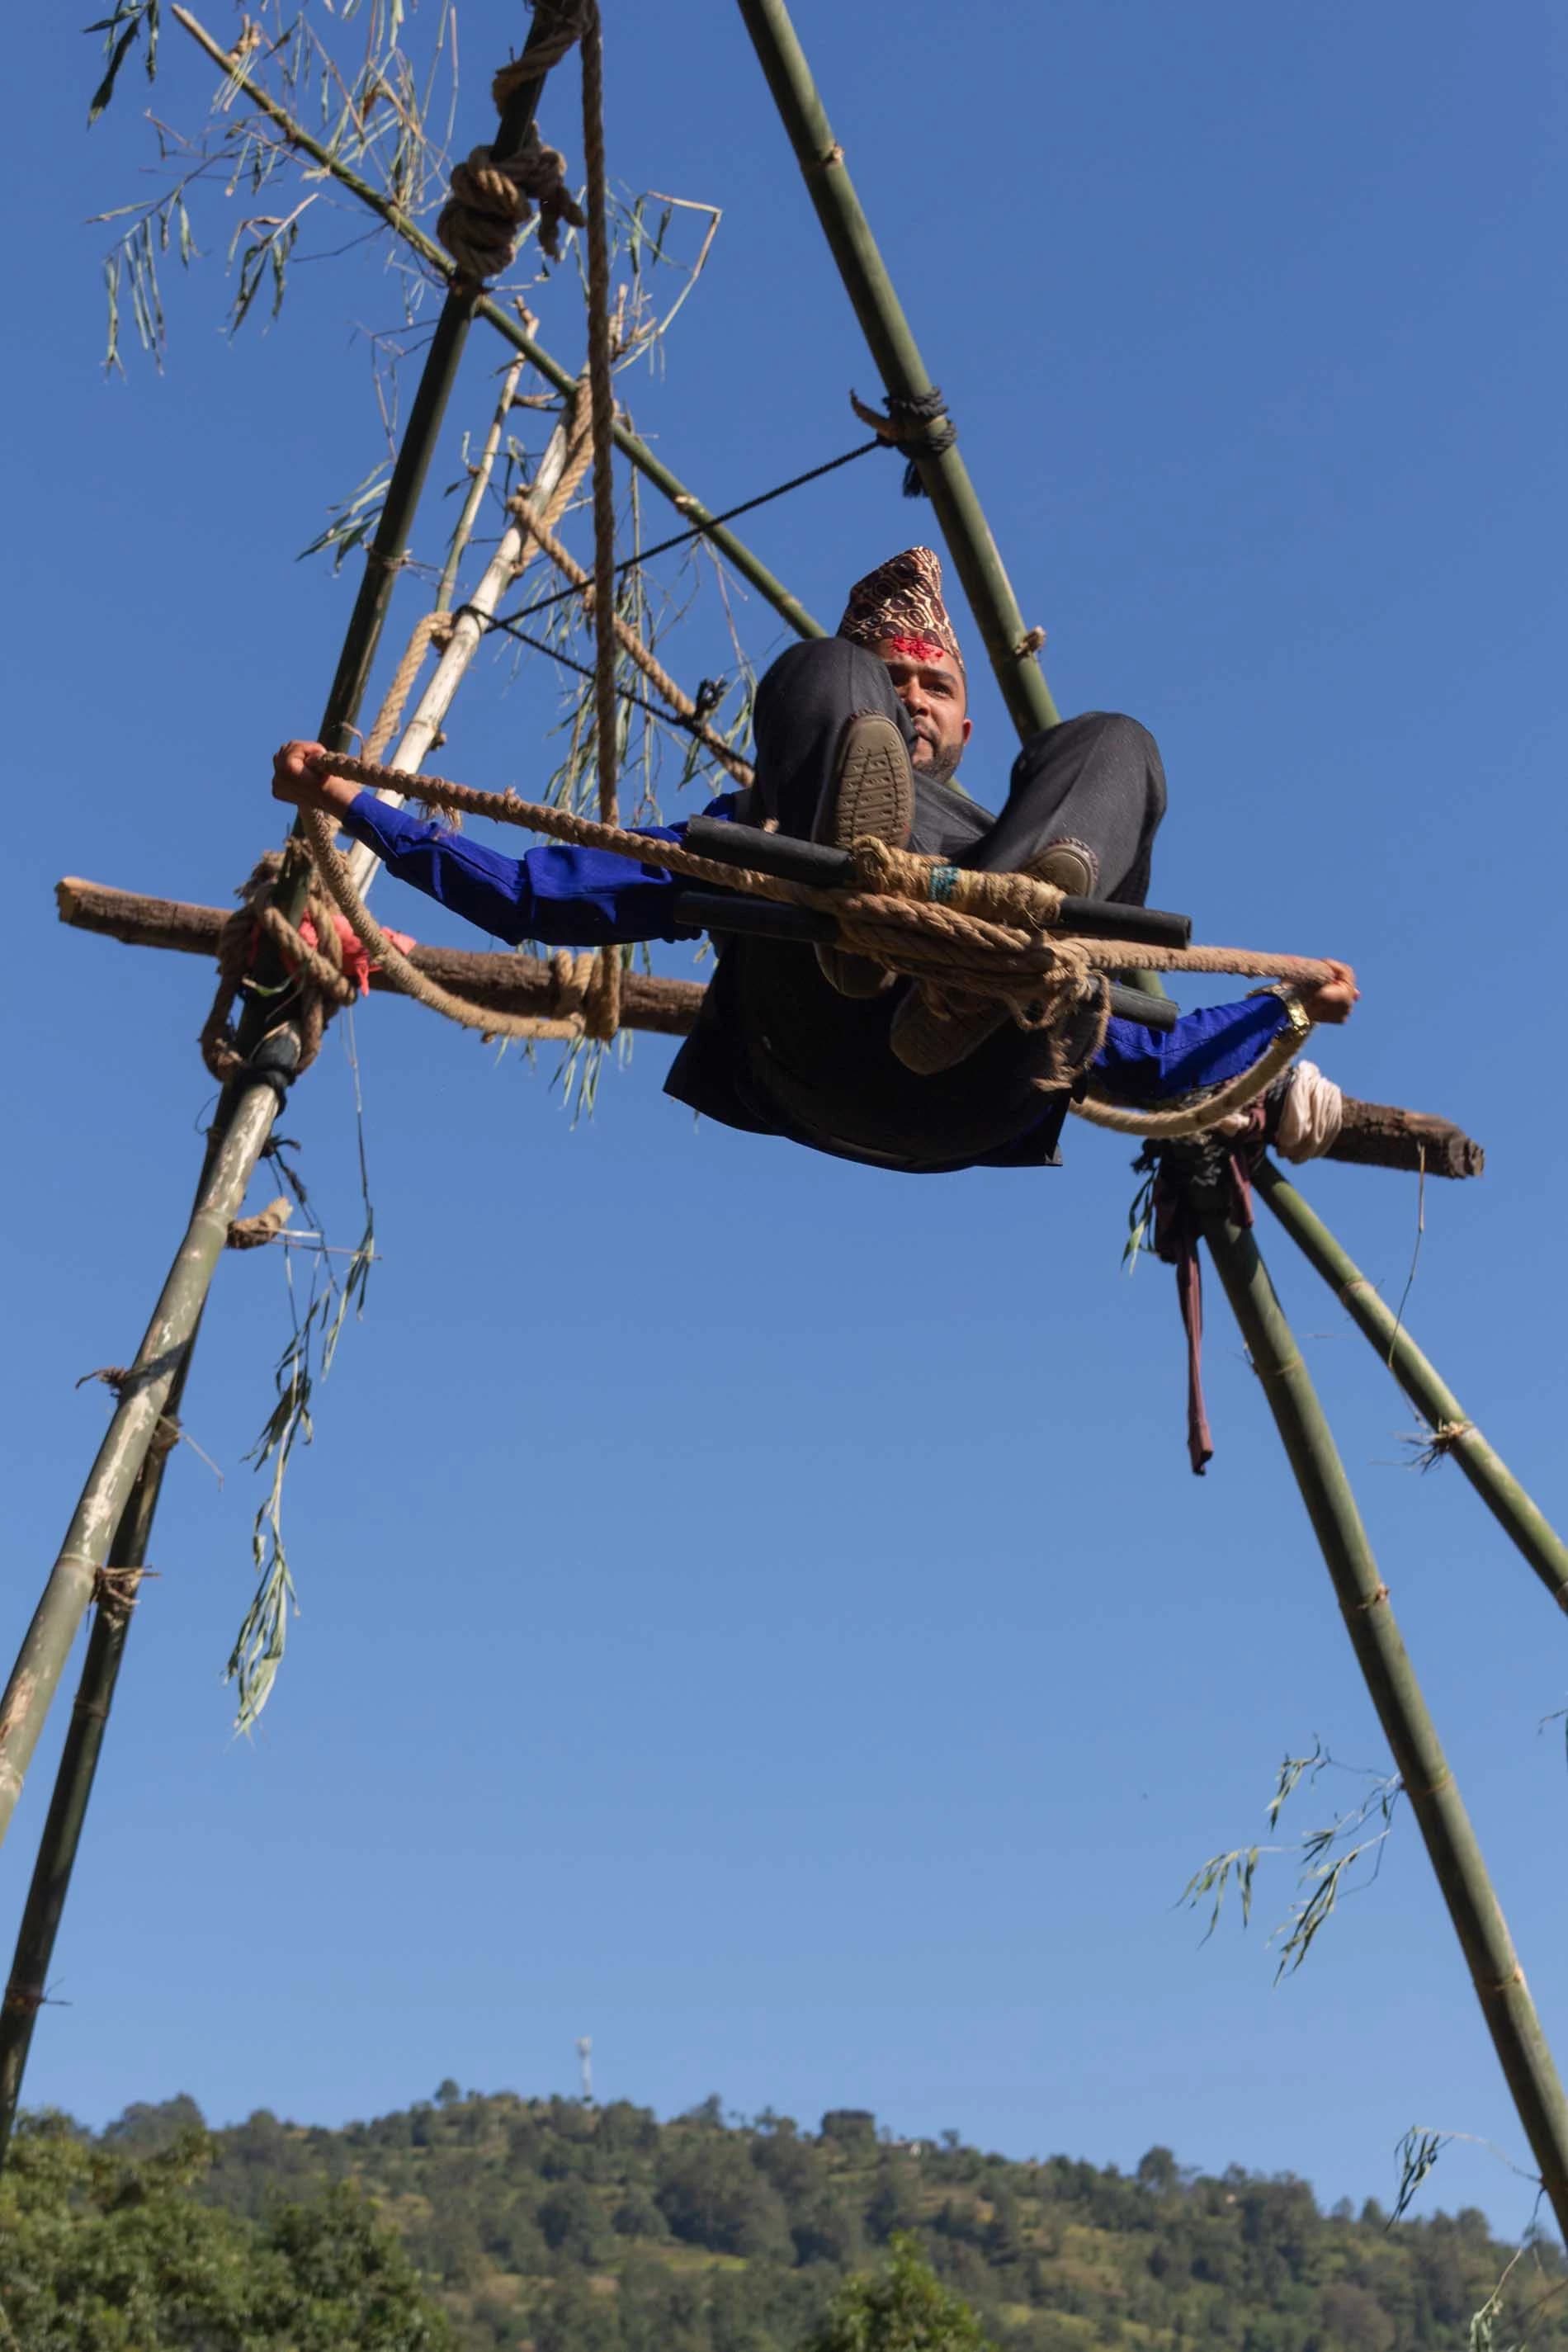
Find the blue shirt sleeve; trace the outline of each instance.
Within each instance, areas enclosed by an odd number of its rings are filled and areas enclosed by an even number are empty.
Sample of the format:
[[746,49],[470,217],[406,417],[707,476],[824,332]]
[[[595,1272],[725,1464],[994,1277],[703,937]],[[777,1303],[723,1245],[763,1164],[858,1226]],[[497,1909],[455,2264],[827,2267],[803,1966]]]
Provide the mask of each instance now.
[[[668,906],[677,877],[664,869],[609,852],[555,845],[535,848],[515,858],[390,806],[367,791],[359,793],[342,819],[345,831],[379,855],[390,875],[414,887],[483,930],[515,946],[526,940],[580,948],[641,940],[689,940],[702,936],[700,929],[673,921]],[[679,842],[685,825],[637,828],[649,839]],[[725,794],[704,813],[720,820],[733,817],[735,798]]]
[[1094,1067],[1107,1092],[1131,1103],[1148,1103],[1222,1084],[1251,1066],[1289,1020],[1288,1009],[1278,996],[1268,993],[1226,1005],[1198,1010],[1183,1017],[1169,1034],[1152,1030],[1139,1024],[1114,1017],[1109,1020],[1105,1042]]

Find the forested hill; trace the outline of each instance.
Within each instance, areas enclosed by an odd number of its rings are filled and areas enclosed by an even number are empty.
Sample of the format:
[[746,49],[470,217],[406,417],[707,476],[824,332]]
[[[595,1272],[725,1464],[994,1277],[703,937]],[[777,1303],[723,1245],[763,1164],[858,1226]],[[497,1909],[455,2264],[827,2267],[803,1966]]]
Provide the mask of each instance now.
[[[1004,2352],[1100,2352],[1100,2347],[1237,2347],[1244,2352],[1397,2352],[1529,2339],[1532,2352],[1568,2352],[1568,2281],[1554,2245],[1531,2248],[1512,2272],[1494,2334],[1469,2332],[1510,2261],[1478,2210],[1388,2228],[1377,2207],[1321,2212],[1307,2185],[1292,2178],[1184,2173],[1167,2150],[1151,2149],[1131,2175],[1061,2158],[1015,2163],[957,2144],[896,2141],[854,2110],[830,2115],[812,2132],[780,2116],[727,2123],[718,2101],[667,2124],[634,2105],[460,2094],[447,2083],[431,2103],[336,2131],[282,2123],[265,2112],[216,2135],[220,2157],[205,2194],[248,2217],[347,2179],[371,2192],[453,2319],[456,2343],[482,2352],[794,2352],[847,2271],[876,2263],[894,2230],[917,2231],[941,2275],[972,2304]],[[132,2110],[110,2132],[127,2146],[153,2145],[197,2115],[182,2100]]]

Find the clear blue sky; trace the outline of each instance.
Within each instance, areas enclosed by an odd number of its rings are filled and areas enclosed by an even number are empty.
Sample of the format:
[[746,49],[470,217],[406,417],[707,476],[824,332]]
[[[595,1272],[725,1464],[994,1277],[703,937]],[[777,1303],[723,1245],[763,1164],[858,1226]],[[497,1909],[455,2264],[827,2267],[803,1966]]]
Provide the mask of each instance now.
[[[1282,1864],[1250,1933],[1173,1907],[1213,1851],[1262,1835],[1279,1755],[1319,1738],[1352,1763],[1384,1750],[1264,1408],[1213,1285],[1208,1371],[1219,1456],[1202,1483],[1184,1459],[1181,1350],[1170,1276],[1120,1274],[1127,1147],[1076,1131],[1060,1173],[901,1181],[695,1127],[659,1095],[668,1048],[645,1039],[574,1132],[547,1080],[411,1009],[378,1000],[360,1018],[381,1260],[287,1502],[303,1612],[262,1732],[233,1737],[220,1669],[247,1594],[255,1497],[243,1456],[286,1330],[276,1254],[224,1264],[186,1422],[223,1488],[187,1449],[174,1466],[29,2090],[97,2119],[188,2089],[216,2119],[267,2106],[322,2122],[425,2095],[446,2075],[528,2092],[571,2089],[574,2040],[594,2036],[599,2088],[672,2109],[864,2105],[903,2130],[1129,2164],[1151,2145],[1306,2175],[1324,2197],[1389,2195],[1394,2141],[1415,2123],[1476,2133],[1523,2156],[1448,1927],[1407,1819],[1303,1972],[1274,1990],[1267,1927],[1289,1905]],[[1485,1181],[1431,1186],[1409,1321],[1521,1475],[1561,1517],[1563,22],[1541,1],[1303,11],[928,1],[892,13],[801,2],[798,25],[1066,709],[1121,708],[1159,736],[1173,784],[1154,893],[1203,936],[1343,954],[1366,992],[1324,1058],[1352,1090],[1456,1116],[1486,1140]],[[14,27],[10,1080],[23,1111],[4,1227],[12,1330],[5,1654],[24,1624],[103,1424],[78,1375],[132,1349],[181,1226],[208,1087],[194,1050],[209,979],[200,966],[71,935],[51,905],[65,871],[210,903],[279,835],[265,781],[271,746],[314,730],[353,587],[296,555],[377,446],[363,330],[395,322],[395,290],[363,252],[299,271],[281,321],[218,333],[229,226],[216,200],[195,214],[207,259],[169,291],[172,352],[104,383],[97,260],[149,154],[139,77],[89,137],[75,13],[29,11]],[[846,388],[874,381],[737,20],[727,9],[612,9],[607,35],[615,170],[725,208],[711,270],[670,340],[668,377],[629,386],[639,424],[715,507],[848,445]],[[1562,1728],[1538,1727],[1568,1696],[1551,1603],[1454,1472],[1401,1465],[1412,1413],[1288,1243],[1265,1234],[1550,2029],[1568,2041]],[[870,462],[758,518],[756,545],[829,624],[846,583],[931,525]],[[536,784],[553,706],[540,668],[476,671],[450,726],[449,772]],[[1303,1188],[1396,1297],[1417,1212],[1413,1180],[1338,1167]],[[340,1240],[354,1237],[351,1087],[331,1044],[285,1121]],[[1446,2155],[1432,2186],[1518,2227],[1529,2193],[1479,2151]],[[493,0],[464,13],[465,122],[522,23]],[[6,1949],[59,1726],[35,1767],[0,1885]],[[456,433],[483,419],[496,352],[477,336],[437,469],[457,473]],[[158,111],[194,117],[211,76],[172,25]],[[971,788],[1001,789],[1009,729],[989,687],[978,695]],[[580,329],[564,279],[542,297],[542,332],[574,362]],[[385,918],[442,938],[438,911],[384,885]],[[574,75],[544,124],[575,155]],[[779,642],[771,613],[742,606],[758,658]]]

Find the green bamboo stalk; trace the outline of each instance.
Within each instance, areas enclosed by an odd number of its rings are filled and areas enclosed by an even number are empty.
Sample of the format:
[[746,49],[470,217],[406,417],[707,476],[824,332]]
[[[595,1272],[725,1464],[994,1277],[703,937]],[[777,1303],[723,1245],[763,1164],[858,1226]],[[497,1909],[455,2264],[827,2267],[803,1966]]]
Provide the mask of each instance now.
[[[169,1449],[161,1443],[150,1449],[116,1531],[107,1562],[115,1582],[100,1593],[83,1667],[18,1934],[0,2016],[0,2170],[5,2162],[39,2006],[46,1998],[53,1954],[91,1795]],[[176,1418],[189,1351],[169,1398],[167,1420]]]
[[1441,1452],[1451,1455],[1498,1522],[1560,1605],[1568,1610],[1568,1547],[1467,1414],[1462,1406],[1369,1280],[1277,1166],[1265,1160],[1254,1180],[1266,1202],[1376,1349],[1402,1388],[1435,1432],[1441,1432]]
[[[196,1203],[0,1702],[0,1843],[9,1828],[29,1762],[98,1578],[194,1338],[216,1265],[277,1114],[278,1097],[271,1084],[249,1076],[230,1088],[235,1103],[214,1151]],[[284,1028],[270,1042],[270,1055],[282,1076],[292,1071],[298,1057],[298,1038]]]
[[[4,2166],[32,2041],[37,2011],[44,1994],[129,1630],[129,1607],[119,1596],[100,1596],[16,1946],[8,1988],[0,2011],[0,2171]],[[168,1447],[152,1444],[110,1548],[108,1567],[137,1573],[142,1568],[162,1486]],[[464,506],[453,533],[438,604],[448,605],[453,580],[477,525],[521,361],[508,371]],[[440,667],[438,691],[427,691],[395,756],[415,766],[449,706],[479,635],[478,623],[469,625],[467,646]],[[192,1332],[163,1413],[164,1426],[176,1420],[195,1344]],[[552,485],[561,467],[566,436],[558,429],[540,472]],[[501,574],[494,559],[485,576],[492,606],[512,568]],[[197,1195],[208,1181],[220,1139],[215,1124]],[[372,886],[374,858],[358,884],[363,893]],[[515,553],[519,541],[509,536],[502,542]]]
[[[931,383],[837,142],[783,0],[739,0],[740,8],[847,293],[888,393],[908,400],[930,395]],[[1008,709],[1021,738],[1057,724],[1058,714],[1039,664],[1026,643],[1026,625],[962,456],[955,446],[934,457],[911,447]]]
[[[257,108],[275,124],[290,146],[299,149],[383,220],[449,286],[457,280],[456,267],[441,247],[370,183],[337,158],[233,61],[218,42],[184,6],[174,5],[171,15]],[[731,530],[713,520],[713,514],[627,425],[617,420],[613,433],[616,446],[629,460],[724,557],[801,637],[820,637],[826,634],[820,624]],[[552,357],[493,298],[483,294],[473,303],[474,315],[483,319],[555,389],[570,395],[575,385],[574,374]]]
[[1286,1450],[1332,1580],[1356,1657],[1390,1746],[1461,1946],[1486,2022],[1559,2226],[1568,2239],[1568,2104],[1474,1832],[1405,1647],[1344,1469],[1310,1380],[1253,1236],[1199,1198],[1203,1229]]

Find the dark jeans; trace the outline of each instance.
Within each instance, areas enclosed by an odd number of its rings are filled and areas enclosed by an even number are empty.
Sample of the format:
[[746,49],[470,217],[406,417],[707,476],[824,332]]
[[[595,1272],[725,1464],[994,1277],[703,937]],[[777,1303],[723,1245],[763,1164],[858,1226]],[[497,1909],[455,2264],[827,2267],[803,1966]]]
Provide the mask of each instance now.
[[[1167,803],[1163,770],[1154,740],[1136,720],[1114,715],[1089,712],[1030,738],[1015,759],[1005,807],[996,817],[952,782],[936,783],[916,772],[912,848],[978,870],[1018,871],[1051,843],[1068,843],[1086,853],[1093,874],[1092,895],[1142,904],[1148,894],[1152,841]],[[786,833],[809,837],[846,720],[854,714],[875,711],[889,717],[910,740],[910,728],[884,663],[862,648],[837,638],[792,646],[773,665],[758,687],[754,719],[758,793],[765,812]]]
[[[928,1076],[908,1072],[890,1050],[888,1030],[903,992],[896,988],[869,1000],[845,998],[829,986],[808,946],[741,939],[725,945],[697,1028],[671,1071],[668,1091],[705,1114],[881,1165],[914,1171],[952,1169],[984,1158],[999,1164],[1050,1164],[1067,1099],[1036,1083],[1054,1067],[1049,1041],[1006,1022],[952,1070]],[[1064,722],[1026,743],[1014,765],[1006,804],[996,817],[953,785],[917,777],[912,847],[976,869],[1017,870],[1049,843],[1069,840],[1090,856],[1098,895],[1142,902],[1149,885],[1151,844],[1166,803],[1163,769],[1152,738],[1130,719],[1095,714]],[[789,648],[759,683],[754,717],[758,814],[776,818],[783,831],[809,837],[846,721],[857,713],[883,712],[910,735],[909,724],[882,661],[844,640],[827,639]]]

